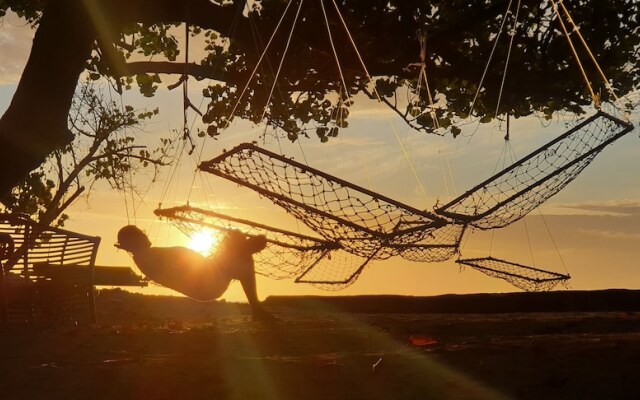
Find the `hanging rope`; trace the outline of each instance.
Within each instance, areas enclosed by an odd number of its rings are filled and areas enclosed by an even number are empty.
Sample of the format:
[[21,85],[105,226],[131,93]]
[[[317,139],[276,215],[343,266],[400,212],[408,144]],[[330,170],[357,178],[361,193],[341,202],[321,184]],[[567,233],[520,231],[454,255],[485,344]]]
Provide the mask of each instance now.
[[246,83],[228,117],[226,127],[229,125],[231,120],[235,114],[239,105],[256,73],[262,62],[271,44],[283,21],[293,1],[289,1],[271,36],[259,58]]
[[564,22],[562,17],[554,0],[549,0],[556,15],[569,46],[582,75],[582,77],[590,93],[593,102],[596,109],[600,109],[600,100],[599,96],[595,93],[591,84],[578,54],[574,46]]
[[[202,141],[193,170],[195,171],[187,200],[188,204],[191,194],[191,192],[195,183],[196,175],[198,175],[202,187],[204,188],[208,187],[212,197],[214,196],[214,192],[208,181],[204,179],[197,168],[197,165],[201,162],[208,136],[206,133],[203,137]],[[198,116],[202,117],[204,116],[200,109],[204,100],[204,96],[201,99],[199,104],[196,108],[187,97],[188,103],[189,105],[197,114],[192,121],[189,129],[192,129]],[[239,8],[234,16],[226,37],[232,37],[232,32],[234,32],[237,27],[238,20],[242,14]],[[217,69],[222,61],[219,57],[213,66],[213,70]],[[188,45],[188,36],[186,44]],[[187,48],[187,57],[188,55],[188,46]]]
[[298,19],[302,5],[305,0],[300,0],[291,29],[287,38],[287,41],[275,75],[274,80],[269,93],[261,118],[261,120],[264,120],[270,102],[280,74],[282,69],[283,64],[287,54],[291,41]]
[[620,100],[616,94],[614,90],[595,57],[585,40],[581,33],[579,28],[571,16],[568,10],[564,4],[563,0],[558,0],[558,4],[560,5],[563,10],[568,21],[573,28],[573,32],[575,32],[580,40],[585,49],[589,55],[594,65],[598,71],[605,85],[610,93],[616,101]]
[[330,43],[339,74],[346,95],[344,96],[347,100],[350,96],[348,92],[348,88],[342,69],[334,42],[329,22],[324,4],[324,0],[320,0],[320,3],[324,18]]
[[427,37],[425,32],[420,32],[418,35],[418,39],[420,46],[420,63],[409,64],[407,68],[415,66],[419,67],[419,72],[417,86],[417,94],[419,99],[422,86],[422,82],[424,82],[429,104],[429,114],[433,121],[435,129],[439,129],[440,125],[435,110],[435,104],[432,97],[428,81],[426,70],[426,49]]
[[[369,82],[373,87],[373,91],[379,103],[383,102],[376,88],[372,77],[369,72],[352,35],[345,21],[335,0],[332,0],[333,5],[345,31],[352,47],[354,50],[361,66]],[[422,184],[420,179],[408,153],[397,131],[389,119],[388,122],[402,151],[403,155],[407,161],[417,183],[426,200],[428,200],[428,196],[423,184]]]
[[[190,15],[189,8],[185,7],[185,37],[184,41],[185,47],[185,55],[184,59],[183,72],[178,82],[170,87],[170,89],[176,87],[180,84],[182,87],[183,115],[182,128],[178,137],[172,139],[172,141],[176,141],[180,144],[175,146],[172,156],[172,161],[168,179],[165,181],[158,206],[160,209],[172,186],[177,193],[178,184],[176,177],[181,167],[184,154],[187,147],[187,142],[192,145],[187,154],[192,156],[196,147],[191,134],[191,132],[198,118],[204,116],[200,109],[205,98],[202,97],[197,107],[191,101],[188,90],[189,82],[189,70],[188,70],[190,50]],[[199,163],[202,157],[207,139],[207,135],[205,135],[202,141],[192,170],[197,172],[190,176],[191,180],[186,201],[188,204],[193,193],[193,190],[198,174],[202,187],[209,187],[209,193],[214,193],[210,186],[209,182],[203,179],[196,167]],[[235,14],[226,36],[230,38],[237,27],[238,20],[242,14],[241,8]],[[213,67],[213,71],[217,70],[222,61],[221,58],[217,58]],[[195,113],[190,123],[188,120],[188,109],[192,109]]]
[[[497,118],[501,101],[505,83],[506,82],[507,72],[512,50],[518,22],[518,18],[521,4],[520,0],[518,2],[516,6],[516,10],[513,25],[509,33],[510,35],[510,39],[508,48],[507,55],[505,62],[502,79],[499,91],[499,94],[496,106],[495,117]],[[508,113],[507,115],[507,122],[508,120]],[[508,128],[507,130],[507,137],[508,135]]]
[[[503,146],[494,167],[493,173],[495,174],[499,169],[504,170],[508,163],[513,163],[516,159],[510,140],[510,115],[511,114],[507,113],[506,120],[506,133],[505,133]],[[495,240],[496,230],[492,228],[491,233],[489,252],[489,257],[493,256],[492,255]]]
[[538,210],[539,214],[548,233],[553,245],[567,275],[569,275],[568,267],[567,266],[562,255],[555,239],[551,232],[546,219],[540,208],[538,208]]
[[477,99],[482,88],[492,60],[500,38],[504,29],[507,19],[509,13],[512,5],[512,0],[510,0],[505,11],[499,30],[494,40],[494,43],[491,50],[487,64],[486,64],[475,94],[470,107],[468,115],[471,117],[473,113]]

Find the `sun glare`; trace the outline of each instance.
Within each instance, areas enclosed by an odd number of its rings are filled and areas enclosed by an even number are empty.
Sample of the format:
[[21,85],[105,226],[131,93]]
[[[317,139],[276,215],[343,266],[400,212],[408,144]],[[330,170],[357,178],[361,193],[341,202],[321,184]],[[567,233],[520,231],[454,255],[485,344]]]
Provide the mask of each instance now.
[[207,230],[203,230],[197,232],[192,235],[190,241],[188,245],[189,248],[203,255],[209,255],[213,252],[219,241],[219,237],[212,232]]

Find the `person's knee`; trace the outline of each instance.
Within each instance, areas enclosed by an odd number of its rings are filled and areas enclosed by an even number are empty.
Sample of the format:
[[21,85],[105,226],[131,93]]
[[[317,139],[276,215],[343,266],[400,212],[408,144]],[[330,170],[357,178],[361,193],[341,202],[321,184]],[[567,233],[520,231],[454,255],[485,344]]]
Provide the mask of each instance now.
[[239,256],[242,255],[251,255],[260,251],[266,247],[267,243],[266,237],[264,235],[254,236],[248,236],[239,231],[234,230],[227,233],[221,246],[227,251],[235,254]]
[[266,237],[263,235],[258,235],[260,236],[256,236],[248,237],[246,241],[247,245],[247,250],[252,254],[256,253],[262,250],[266,247],[267,243]]

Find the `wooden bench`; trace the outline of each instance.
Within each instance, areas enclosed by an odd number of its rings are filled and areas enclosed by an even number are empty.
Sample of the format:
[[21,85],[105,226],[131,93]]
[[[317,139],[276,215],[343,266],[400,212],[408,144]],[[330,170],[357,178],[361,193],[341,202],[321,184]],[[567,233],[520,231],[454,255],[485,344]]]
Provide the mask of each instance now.
[[[144,287],[148,285],[148,281],[144,278],[138,275],[130,267],[110,266],[99,266],[95,265],[93,269],[93,278],[92,282],[94,286],[131,286]],[[45,277],[48,279],[63,278],[67,277],[71,278],[80,276],[86,280],[90,280],[90,270],[84,266],[80,265],[58,265],[46,263],[38,263],[33,265],[34,274],[39,277]]]
[[2,324],[23,324],[48,325],[95,323],[96,318],[94,285],[95,261],[100,241],[99,237],[88,236],[61,229],[40,225],[29,219],[11,214],[0,214],[0,261],[1,267],[0,298],[2,305]]

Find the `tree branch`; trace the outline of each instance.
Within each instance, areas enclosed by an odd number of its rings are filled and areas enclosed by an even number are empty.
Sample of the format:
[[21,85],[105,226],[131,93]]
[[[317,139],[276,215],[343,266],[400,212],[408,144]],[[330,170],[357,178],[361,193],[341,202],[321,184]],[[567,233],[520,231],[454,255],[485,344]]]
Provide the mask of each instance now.
[[215,70],[214,68],[193,63],[186,64],[177,62],[161,62],[144,61],[140,62],[134,62],[126,63],[120,68],[116,68],[116,71],[122,71],[122,76],[142,74],[146,73],[169,74],[182,74],[186,73],[198,80],[211,79],[224,82],[228,79],[228,75]]
[[81,186],[66,200],[64,202],[59,208],[58,210],[58,214],[62,213],[65,210],[85,191],[85,187]]
[[[415,130],[424,132],[433,133],[432,129],[413,123],[415,119],[411,120],[407,118],[407,114],[400,111],[397,106],[393,104],[387,99],[383,96],[379,96],[380,100],[385,104],[402,119],[406,122],[408,126]],[[365,94],[371,98],[377,98],[374,93],[371,92],[365,88],[363,91]]]
[[158,159],[155,159],[137,155],[134,154],[122,153],[115,152],[110,154],[114,156],[118,156],[135,159],[142,161],[148,162],[155,165],[162,166],[166,166],[171,164],[167,163],[166,163]]
[[[185,63],[157,61],[159,62],[147,61],[142,62],[131,62],[113,69],[123,75],[113,77],[117,78],[125,76],[148,73],[165,74],[184,74],[186,70],[187,74],[193,77],[197,80],[210,79],[221,82],[242,82],[249,78],[249,73],[222,73],[210,67],[192,63],[188,63],[185,70]],[[313,92],[331,90],[337,90],[340,85],[339,83],[323,82],[299,82],[293,85],[285,82],[278,82],[278,89],[287,92]]]

